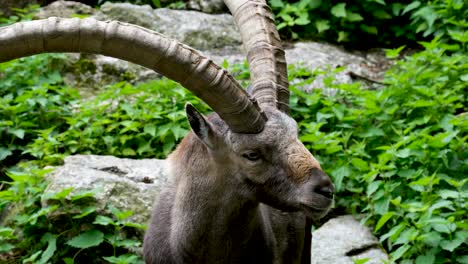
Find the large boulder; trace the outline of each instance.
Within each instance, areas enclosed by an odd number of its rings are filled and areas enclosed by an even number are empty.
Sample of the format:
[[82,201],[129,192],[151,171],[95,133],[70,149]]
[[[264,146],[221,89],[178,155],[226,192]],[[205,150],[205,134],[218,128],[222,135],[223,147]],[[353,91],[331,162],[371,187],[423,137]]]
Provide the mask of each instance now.
[[[39,12],[38,17],[44,17],[63,14],[60,16],[90,15],[100,20],[118,20],[139,25],[154,30],[200,50],[215,62],[220,64],[226,61],[231,65],[244,62],[246,57],[242,50],[240,37],[231,15],[225,14],[207,14],[195,11],[173,10],[164,8],[153,9],[148,5],[139,6],[126,3],[115,3],[107,2],[97,11],[88,6],[76,2],[66,1],[57,1]],[[378,83],[382,78],[383,74],[390,64],[381,51],[365,52],[351,52],[331,44],[312,42],[298,42],[286,45],[286,58],[288,63],[311,69],[323,69],[330,72],[334,69],[341,66],[346,69],[333,74],[337,83],[350,83],[356,80],[363,80],[372,84]],[[161,77],[158,74],[148,69],[127,62],[98,55],[89,55],[71,56],[70,64],[68,68],[66,81],[70,86],[78,87],[82,90],[94,92],[111,83],[126,81],[135,83]],[[305,85],[301,88],[307,91],[319,87],[324,87],[322,76],[312,83]],[[293,79],[293,83],[303,81]]]
[[[111,156],[75,155],[66,158],[63,166],[56,168],[54,172],[48,175],[49,185],[46,192],[59,192],[63,189],[73,187],[75,192],[94,190],[99,189],[96,193],[97,207],[100,212],[108,213],[109,204],[121,210],[131,210],[135,214],[129,219],[138,224],[147,224],[154,201],[163,186],[169,183],[166,160],[152,159],[137,160],[116,158]],[[351,216],[343,216],[330,220],[313,232],[312,251],[313,264],[352,264],[354,260],[368,258],[367,264],[377,264],[389,259],[383,250],[379,248],[378,240],[372,234],[368,228],[362,225]],[[44,204],[49,203],[45,199]]]
[[114,3],[106,2],[95,16],[98,20],[117,20],[134,24],[153,30],[200,50],[221,49],[225,47],[236,47],[241,45],[240,36],[235,27],[232,16],[225,14],[207,14],[195,11],[175,10],[165,8],[153,9],[149,5],[140,6],[124,3]]
[[383,251],[379,245],[378,239],[374,236],[368,228],[364,226],[351,215],[334,218],[330,220],[318,229],[313,232],[312,249],[312,264],[350,264],[357,263],[354,261],[368,259],[366,264],[381,264],[388,260],[388,255]]
[[[55,193],[67,188],[74,188],[72,194],[82,191],[95,191],[96,206],[98,212],[110,214],[109,208],[111,206],[124,211],[131,210],[134,214],[128,219],[136,223],[146,225],[150,216],[150,211],[156,197],[161,188],[168,182],[166,164],[165,160],[149,159],[136,160],[119,158],[111,156],[79,155],[65,157],[64,165],[56,168],[53,173],[49,174],[47,177],[50,183],[46,190],[46,194],[50,192]],[[49,201],[44,200],[43,203],[47,205]]]
[[223,0],[189,0],[186,5],[188,9],[192,9],[194,10],[212,14],[221,13],[226,13],[228,10]]
[[42,8],[35,14],[35,18],[40,19],[44,19],[50,17],[61,17],[70,18],[76,16],[89,16],[95,13],[95,10],[91,7],[85,4],[79,2],[71,1],[66,1],[60,0],[52,3]]

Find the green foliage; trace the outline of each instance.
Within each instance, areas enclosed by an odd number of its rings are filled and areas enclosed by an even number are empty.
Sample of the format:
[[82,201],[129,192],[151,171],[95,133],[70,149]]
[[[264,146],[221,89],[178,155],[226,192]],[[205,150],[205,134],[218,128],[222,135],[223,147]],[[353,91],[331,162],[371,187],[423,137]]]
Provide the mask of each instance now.
[[349,45],[353,45],[361,48],[379,44],[394,47],[412,41],[426,37],[456,33],[466,37],[466,32],[462,29],[467,27],[468,6],[464,0],[413,1],[402,0],[398,1],[371,0],[365,1],[343,1],[339,2],[326,0],[297,0],[293,1],[279,0],[268,0],[276,16],[278,27],[284,35],[294,38],[320,38],[338,42],[345,42]]
[[62,67],[65,56],[57,54],[46,54],[12,61],[0,64],[0,114],[0,168],[0,176],[7,167],[15,164],[22,159],[29,158],[26,146],[32,142],[39,136],[40,130],[48,129],[50,131],[63,131],[67,129],[65,118],[71,116],[73,102],[80,97],[76,91],[64,86],[62,78],[59,72]]
[[[63,263],[143,263],[140,257],[131,252],[142,244],[136,239],[136,234],[142,232],[143,226],[131,222],[126,219],[133,214],[129,212],[123,212],[111,207],[112,214],[110,217],[97,212],[93,196],[94,192],[89,191],[81,192],[73,192],[72,187],[56,193],[45,192],[47,182],[43,176],[51,170],[34,169],[30,164],[25,170],[10,171],[9,175],[12,181],[8,183],[10,187],[0,192],[0,210],[6,210],[6,226],[0,229],[0,260],[4,263],[18,263],[20,259],[25,263]],[[10,260],[4,258],[8,255],[12,256]],[[107,219],[107,223],[103,224],[103,219]]]
[[29,6],[23,9],[19,8],[15,8],[13,9],[14,13],[14,15],[7,17],[2,16],[2,14],[0,11],[0,27],[3,26],[7,25],[20,21],[27,21],[32,20],[34,13],[38,10],[40,6],[38,5],[29,5]]
[[[378,90],[363,90],[359,84],[335,84],[332,75],[324,77],[325,85],[334,89],[335,96],[326,96],[318,89],[306,94],[297,87],[312,82],[317,75],[330,74],[323,71],[312,72],[298,67],[290,66],[290,77],[303,82],[292,85],[291,109],[301,129],[301,139],[320,161],[323,167],[334,180],[337,191],[337,207],[356,214],[366,214],[365,220],[373,229],[395,263],[468,263],[468,223],[466,218],[468,205],[468,101],[468,78],[466,22],[466,4],[459,1],[412,2],[404,5],[395,2],[387,3],[383,1],[343,2],[300,1],[291,3],[275,0],[273,7],[278,12],[282,29],[306,35],[301,28],[316,27],[311,31],[343,41],[366,32],[373,33],[375,27],[382,42],[394,34],[404,34],[406,38],[414,39],[417,32],[425,36],[437,36],[433,41],[420,43],[426,50],[405,59],[387,74],[385,88]],[[41,166],[59,163],[64,155],[92,153],[136,158],[165,156],[189,129],[183,111],[185,102],[190,102],[203,112],[208,110],[194,96],[173,82],[163,79],[134,86],[124,83],[113,84],[94,98],[84,102],[75,90],[64,86],[60,73],[64,55],[43,55],[0,64],[0,161],[3,169],[25,159],[38,159]],[[43,178],[46,170],[30,169],[26,171],[10,170],[10,182],[0,192],[0,211],[9,207],[8,224],[0,229],[0,262],[7,255],[18,261],[44,263],[88,263],[93,262],[138,263],[142,260],[131,251],[140,245],[134,234],[143,227],[127,221],[131,213],[111,208],[112,216],[97,214],[91,192],[76,193],[70,188],[57,193],[44,194],[46,183]],[[393,33],[380,33],[383,21],[403,18],[413,23],[396,28],[388,26]],[[231,66],[238,78],[247,79],[249,75],[245,64]],[[390,57],[397,58],[402,48],[387,51]],[[41,199],[53,201],[42,207]],[[54,226],[55,221],[68,224]],[[354,262],[365,263],[366,258]]]
[[398,263],[465,263],[468,237],[467,209],[468,205],[468,125],[467,78],[468,62],[464,52],[454,52],[453,45],[442,44],[437,38],[431,42],[420,43],[427,49],[410,57],[388,72],[386,79],[387,87],[380,90],[364,90],[357,84],[336,85],[331,81],[326,81],[327,86],[337,89],[334,97],[323,96],[320,90],[307,94],[293,88],[292,110],[301,130],[301,139],[321,162],[322,166],[333,178],[337,192],[337,207],[356,214],[365,213],[367,223],[372,226],[394,261]]
[[411,13],[411,26],[416,28],[415,33],[421,33],[425,37],[433,35],[436,36],[443,36],[456,41],[466,43],[468,40],[468,34],[466,30],[468,27],[468,22],[466,19],[468,16],[468,5],[466,1],[460,0],[439,0],[428,2],[426,5],[416,1],[405,7],[402,13]]
[[112,85],[99,94],[92,100],[79,104],[72,117],[64,117],[69,128],[65,132],[57,133],[48,129],[42,130],[37,140],[28,146],[28,153],[46,162],[47,164],[61,158],[64,155],[79,153],[91,153],[101,155],[110,155],[137,158],[149,157],[153,158],[157,157],[162,158],[167,155],[188,131],[184,108],[185,103],[189,102],[202,111],[206,111],[207,107],[203,104],[193,95],[175,83],[166,79],[162,79],[133,86],[126,83],[119,83]]

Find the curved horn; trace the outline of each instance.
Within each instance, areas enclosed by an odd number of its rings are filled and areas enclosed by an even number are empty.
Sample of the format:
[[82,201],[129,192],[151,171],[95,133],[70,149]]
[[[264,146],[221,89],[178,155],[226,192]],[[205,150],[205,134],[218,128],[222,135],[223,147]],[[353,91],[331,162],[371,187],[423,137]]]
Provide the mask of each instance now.
[[92,19],[74,19],[48,18],[50,19],[23,22],[0,28],[0,62],[31,55],[48,52],[85,52],[106,55],[132,62],[154,70],[180,83],[208,104],[228,125],[232,131],[239,133],[258,133],[264,128],[265,118],[255,101],[251,99],[234,78],[223,69],[193,49],[174,40],[169,39],[162,35],[144,28],[120,22],[103,22]]
[[250,66],[252,87],[252,96],[257,99],[260,105],[275,106],[280,110],[289,114],[289,97],[287,69],[284,51],[274,21],[273,15],[270,9],[264,0],[225,0],[226,4],[233,15],[237,25],[239,27],[244,45],[247,52],[247,58]]

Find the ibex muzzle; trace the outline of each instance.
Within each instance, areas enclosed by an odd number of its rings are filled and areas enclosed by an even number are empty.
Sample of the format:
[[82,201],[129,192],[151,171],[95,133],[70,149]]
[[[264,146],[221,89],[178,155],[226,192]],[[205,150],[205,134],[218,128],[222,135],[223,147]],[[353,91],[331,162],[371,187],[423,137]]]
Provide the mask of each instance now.
[[195,50],[176,41],[140,27],[119,22],[102,22],[91,19],[62,19],[58,18],[18,23],[0,29],[0,62],[44,52],[84,52],[101,54],[127,60],[150,68],[180,83],[207,103],[217,113],[205,118],[190,105],[186,106],[187,116],[192,130],[169,157],[172,181],[161,193],[156,203],[144,243],[144,256],[147,263],[310,263],[311,219],[318,219],[327,213],[333,201],[333,185],[316,160],[298,139],[297,123],[289,115],[289,97],[287,71],[285,57],[270,8],[261,0],[225,0],[227,5],[233,15],[241,33],[250,67],[252,91],[250,96],[231,75]]

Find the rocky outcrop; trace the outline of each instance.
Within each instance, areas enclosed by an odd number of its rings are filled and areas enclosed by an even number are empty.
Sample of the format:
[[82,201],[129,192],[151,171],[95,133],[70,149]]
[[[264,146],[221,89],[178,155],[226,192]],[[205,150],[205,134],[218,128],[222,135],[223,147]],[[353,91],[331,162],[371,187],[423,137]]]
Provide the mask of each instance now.
[[[130,210],[134,212],[130,220],[139,224],[147,224],[153,203],[163,186],[169,183],[166,160],[148,159],[142,160],[122,159],[109,156],[77,155],[65,158],[64,165],[57,168],[47,177],[50,182],[46,192],[58,192],[66,188],[73,187],[75,192],[95,190],[98,211],[108,213],[107,208],[112,206],[125,211]],[[353,264],[355,260],[369,258],[366,264],[379,264],[388,259],[384,251],[379,248],[377,239],[372,234],[368,228],[362,225],[351,216],[343,216],[330,220],[313,232],[312,252],[313,264]],[[44,204],[49,203],[45,199]]]
[[358,260],[368,259],[365,264],[381,264],[388,260],[387,254],[380,248],[378,240],[371,232],[368,228],[364,226],[352,216],[348,215],[335,218],[330,220],[318,229],[313,232],[312,249],[312,264],[326,264],[330,263],[343,264],[353,264]]
[[[57,168],[47,178],[50,182],[45,192],[59,192],[64,189],[69,188],[74,188],[72,194],[82,191],[94,191],[95,195],[97,211],[110,214],[108,210],[109,205],[124,211],[131,210],[134,214],[128,220],[141,224],[146,224],[150,216],[150,210],[160,190],[168,181],[167,176],[166,162],[164,160],[150,159],[136,160],[126,159],[122,159],[111,156],[79,155],[65,157],[64,165]],[[42,202],[47,205],[47,199]]]
[[72,1],[67,1],[59,0],[48,5],[40,9],[39,12],[35,14],[35,18],[40,19],[44,19],[50,17],[64,17],[68,18],[75,17],[83,17],[93,15],[96,11],[91,7],[83,3]]
[[[232,17],[227,14],[207,14],[195,11],[160,9],[153,9],[148,5],[139,6],[126,3],[113,3],[107,2],[97,11],[83,4],[69,1],[57,1],[41,10],[37,16],[42,18],[57,15],[69,17],[90,15],[100,20],[118,20],[139,25],[156,31],[196,48],[220,65],[226,60],[230,65],[245,62],[245,56],[242,50],[240,35],[236,29]],[[335,68],[342,66],[346,69],[333,74],[337,83],[350,83],[357,79],[373,82],[380,80],[389,63],[381,52],[364,53],[360,52],[350,52],[331,44],[312,42],[299,42],[286,45],[286,58],[288,63],[311,69],[324,69],[330,72]],[[71,56],[71,64],[67,73],[67,84],[92,92],[99,89],[107,84],[122,81],[126,81],[134,83],[161,77],[157,73],[142,67],[123,61],[98,55],[90,55],[78,56]],[[324,87],[322,79],[318,78],[317,80],[302,87],[306,91],[318,87]]]
[[206,13],[214,14],[219,13],[225,13],[229,11],[225,5],[223,0],[190,0],[186,5],[188,9],[199,11]]
[[98,20],[117,20],[142,26],[158,32],[200,50],[204,50],[221,49],[225,47],[237,47],[241,45],[240,36],[235,27],[231,16],[227,14],[222,14],[212,15],[194,11],[179,10],[165,9],[167,8],[153,9],[149,5],[139,6],[126,3],[114,3],[106,2],[95,16]]

